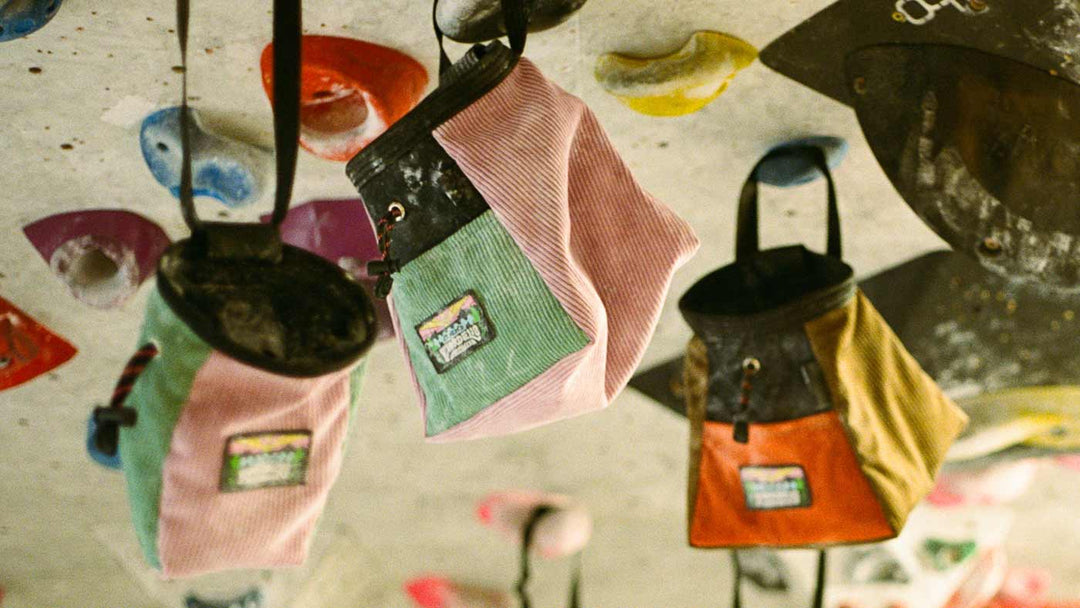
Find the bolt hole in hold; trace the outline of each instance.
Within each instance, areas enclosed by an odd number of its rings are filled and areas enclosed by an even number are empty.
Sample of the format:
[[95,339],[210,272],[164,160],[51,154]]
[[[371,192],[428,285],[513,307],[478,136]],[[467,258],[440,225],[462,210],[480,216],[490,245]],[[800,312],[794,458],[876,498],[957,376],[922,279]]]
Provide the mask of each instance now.
[[171,244],[168,236],[157,224],[133,212],[115,209],[94,209],[57,214],[43,218],[23,227],[24,234],[57,276],[64,282],[75,297],[86,303],[99,308],[113,308],[119,306],[125,298],[134,293],[140,283],[154,274],[159,256]]
[[994,237],[986,237],[980,244],[981,251],[987,255],[996,256],[1003,253],[1003,246],[1000,240]]
[[[427,85],[428,77],[422,65],[407,55],[393,49],[359,40],[330,36],[304,36],[302,41],[301,126],[300,145],[309,152],[327,160],[348,161],[418,103]],[[273,100],[273,45],[266,45],[260,61],[265,93]]]
[[139,271],[133,251],[115,242],[92,235],[85,235],[66,242],[56,249],[50,260],[51,269],[63,280],[74,297],[95,308],[110,309],[118,307],[137,290],[139,283]]
[[155,145],[157,149],[163,152],[168,152],[169,148],[167,144],[163,142],[159,142]]

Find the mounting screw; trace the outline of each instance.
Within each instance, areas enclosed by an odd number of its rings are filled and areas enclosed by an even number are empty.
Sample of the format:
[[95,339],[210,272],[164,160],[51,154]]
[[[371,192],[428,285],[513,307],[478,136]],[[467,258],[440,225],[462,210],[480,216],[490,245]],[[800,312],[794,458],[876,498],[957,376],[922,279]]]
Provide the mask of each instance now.
[[981,243],[980,246],[983,252],[989,255],[998,255],[1002,253],[1003,249],[1002,243],[996,237],[985,237]]
[[868,91],[868,86],[866,78],[861,76],[854,79],[853,86],[855,93],[859,95],[865,95]]
[[988,5],[985,0],[969,0],[968,4],[971,9],[977,12],[982,12],[988,9]]

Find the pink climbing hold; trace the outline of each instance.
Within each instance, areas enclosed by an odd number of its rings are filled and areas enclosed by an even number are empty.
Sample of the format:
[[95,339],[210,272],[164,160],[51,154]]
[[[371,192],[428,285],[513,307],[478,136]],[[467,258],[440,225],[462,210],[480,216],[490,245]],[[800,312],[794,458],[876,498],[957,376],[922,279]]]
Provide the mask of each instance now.
[[524,490],[513,490],[490,494],[479,503],[476,510],[478,520],[484,525],[498,531],[513,541],[520,543],[524,528],[533,512],[540,507],[553,507],[553,511],[538,520],[533,539],[533,548],[542,558],[553,559],[575,554],[583,550],[589,541],[592,530],[591,518],[585,508],[567,496]]
[[505,592],[460,585],[447,578],[433,575],[413,579],[405,583],[404,589],[418,608],[511,608],[512,604],[511,598]]
[[64,213],[44,218],[24,227],[24,233],[58,277],[62,279],[74,297],[87,304],[102,309],[116,308],[133,295],[141,283],[154,274],[159,257],[170,244],[170,238],[157,224],[138,214],[122,210],[103,210],[99,209]]
[[[359,40],[341,37],[311,35],[302,37],[301,123],[300,145],[320,158],[337,161],[347,161],[418,104],[428,83],[428,74],[419,62],[405,54],[390,48]],[[261,65],[264,89],[273,102],[273,68],[272,45],[267,45],[262,54]]]
[[984,470],[968,472],[944,472],[939,476],[936,486],[927,499],[930,504],[940,507],[975,505],[985,506],[1006,504],[1018,500],[1031,486],[1041,464],[1036,460],[1030,459],[996,465]]

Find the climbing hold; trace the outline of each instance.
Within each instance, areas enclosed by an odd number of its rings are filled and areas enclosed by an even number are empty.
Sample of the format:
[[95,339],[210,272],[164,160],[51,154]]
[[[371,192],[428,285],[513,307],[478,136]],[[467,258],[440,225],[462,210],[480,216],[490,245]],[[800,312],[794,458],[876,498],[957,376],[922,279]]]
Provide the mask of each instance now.
[[669,55],[651,58],[640,58],[611,53],[601,56],[596,65],[595,76],[602,87],[632,109],[641,113],[654,116],[677,116],[697,112],[724,92],[738,72],[749,66],[757,57],[757,50],[746,42],[718,32],[700,31],[695,33],[681,49]]
[[[348,161],[418,103],[428,83],[428,75],[422,65],[408,55],[387,47],[349,38],[315,35],[302,37],[301,126],[300,144],[308,151],[327,160]],[[271,43],[264,50],[260,61],[265,92],[273,102],[273,56]]]
[[243,595],[230,601],[218,602],[209,602],[201,599],[194,595],[188,595],[185,601],[186,608],[260,608],[262,604],[262,592],[258,589],[253,589]]
[[44,218],[24,227],[24,233],[55,273],[68,287],[74,297],[96,308],[109,309],[118,307],[136,291],[139,285],[153,274],[159,257],[170,243],[168,236],[157,224],[138,214],[129,211],[100,209],[59,214]]
[[430,575],[409,580],[404,585],[404,589],[418,608],[510,608],[514,605],[509,595],[504,592],[458,584],[445,577]]
[[780,187],[793,187],[809,183],[821,177],[821,173],[817,166],[804,154],[783,154],[787,150],[804,149],[809,146],[819,148],[824,152],[830,169],[836,169],[845,158],[848,148],[847,142],[843,138],[822,136],[816,136],[793,140],[774,147],[758,167],[757,176],[761,182]]
[[117,470],[121,470],[122,466],[119,449],[113,456],[107,455],[98,449],[94,438],[97,428],[97,424],[91,411],[87,425],[86,441],[85,443],[88,454],[93,461],[106,468]]
[[520,542],[524,528],[538,507],[551,507],[552,511],[537,521],[532,548],[543,558],[554,559],[577,553],[583,550],[591,537],[592,527],[591,519],[586,509],[568,496],[521,490],[512,490],[488,495],[477,505],[477,517],[483,525],[493,528],[515,542]]
[[[202,125],[199,111],[191,109],[192,126],[191,139],[193,170],[193,190],[195,195],[211,197],[232,208],[241,207],[254,203],[264,193],[268,177],[273,171],[273,155],[265,149],[220,135],[208,132]],[[169,189],[173,196],[179,197],[181,161],[180,132],[180,107],[169,107],[151,114],[144,119],[141,129],[140,142],[145,161],[157,181]]]
[[[471,43],[482,42],[495,39],[506,34],[500,0],[440,0],[436,9],[436,20],[439,27],[447,37],[458,42]],[[585,4],[588,0],[534,0],[531,8],[528,31],[533,32],[543,31],[554,27],[566,21]]]
[[26,36],[44,27],[56,14],[63,0],[0,0],[0,42],[16,39]]
[[[283,242],[317,254],[337,264],[362,285],[374,303],[379,323],[379,339],[391,338],[394,334],[392,318],[385,299],[374,297],[374,288],[378,277],[367,275],[367,262],[381,258],[374,228],[363,202],[358,199],[342,199],[338,200],[316,200],[291,208],[280,227]],[[266,223],[271,218],[269,213],[260,218]]]
[[52,332],[6,300],[0,297],[0,390],[4,390],[27,382],[58,367],[73,357],[77,351],[70,343]]

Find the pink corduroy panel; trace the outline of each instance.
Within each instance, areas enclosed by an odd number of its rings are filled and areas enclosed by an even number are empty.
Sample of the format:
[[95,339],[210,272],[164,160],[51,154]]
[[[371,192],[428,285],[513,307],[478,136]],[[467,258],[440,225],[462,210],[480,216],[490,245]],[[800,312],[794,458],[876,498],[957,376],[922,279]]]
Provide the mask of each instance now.
[[588,348],[567,357],[529,383],[468,420],[429,440],[446,441],[508,434],[606,407],[629,381],[655,329],[674,272],[695,253],[699,244],[689,225],[641,188],[609,141],[594,115],[582,102],[546,79],[531,62],[523,58],[510,75],[488,94],[436,129],[433,135],[482,194],[497,217],[569,315],[591,340]]
[[[175,428],[165,464],[159,517],[158,548],[164,577],[180,577],[227,569],[280,567],[301,564],[306,557],[310,537],[343,462],[343,443],[348,429],[350,390],[348,370],[313,379],[281,377],[240,363],[215,351],[197,374],[188,401]],[[305,485],[222,492],[220,487],[226,442],[235,435],[298,430],[312,432]]]

